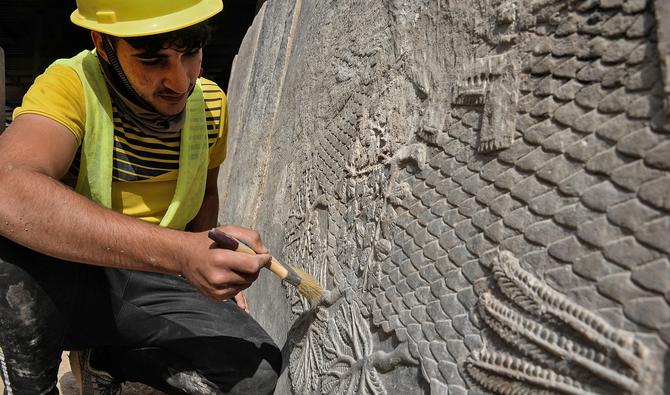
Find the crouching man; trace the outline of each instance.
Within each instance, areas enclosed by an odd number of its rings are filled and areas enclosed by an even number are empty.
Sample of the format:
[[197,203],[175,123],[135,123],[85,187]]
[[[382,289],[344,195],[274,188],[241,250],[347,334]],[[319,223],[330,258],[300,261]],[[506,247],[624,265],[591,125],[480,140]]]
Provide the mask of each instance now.
[[56,381],[62,350],[78,350],[74,370],[81,370],[82,394],[118,393],[122,381],[139,381],[171,394],[272,393],[282,364],[280,352],[269,336],[248,313],[242,291],[251,285],[270,258],[256,231],[236,226],[222,226],[223,231],[249,244],[258,256],[213,248],[206,231],[216,226],[218,207],[217,174],[226,152],[226,97],[216,84],[201,77],[202,49],[211,35],[207,20],[223,9],[221,0],[121,0],[117,1],[79,0],[71,18],[74,23],[90,30],[95,49],[55,62],[35,82],[14,114],[14,122],[0,137],[0,371],[8,394],[57,394]]

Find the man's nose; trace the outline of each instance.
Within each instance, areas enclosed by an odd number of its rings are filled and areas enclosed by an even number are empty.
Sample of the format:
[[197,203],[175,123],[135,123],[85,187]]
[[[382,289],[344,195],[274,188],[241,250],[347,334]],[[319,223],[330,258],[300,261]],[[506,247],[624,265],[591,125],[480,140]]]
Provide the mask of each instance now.
[[189,89],[191,82],[187,70],[184,66],[181,61],[176,61],[171,64],[164,77],[164,86],[169,89],[178,94],[187,93]]

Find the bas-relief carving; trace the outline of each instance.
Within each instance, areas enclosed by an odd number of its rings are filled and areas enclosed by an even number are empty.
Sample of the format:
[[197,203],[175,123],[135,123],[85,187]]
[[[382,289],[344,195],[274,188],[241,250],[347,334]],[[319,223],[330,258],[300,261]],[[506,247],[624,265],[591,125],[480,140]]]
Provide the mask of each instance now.
[[454,105],[478,107],[483,107],[478,146],[478,152],[490,152],[511,146],[514,135],[516,118],[515,114],[518,97],[517,72],[513,54],[504,54],[478,58],[464,67],[457,85]]
[[491,270],[501,297],[487,290],[479,294],[479,312],[487,327],[508,345],[510,350],[516,350],[528,359],[515,357],[507,352],[484,349],[473,353],[466,363],[466,369],[471,377],[481,386],[495,392],[517,391],[535,393],[546,391],[554,391],[573,394],[592,393],[619,393],[646,394],[653,390],[652,383],[657,367],[652,364],[651,350],[636,339],[633,333],[617,329],[595,314],[573,302],[538,278],[521,268],[517,259],[510,252],[502,252],[498,258],[493,259]]
[[659,55],[659,61],[661,68],[663,83],[664,83],[666,116],[665,123],[665,129],[670,131],[670,4],[662,0],[654,0],[655,19],[656,18],[657,43]]
[[[289,369],[293,393],[396,393],[402,371],[415,371],[414,393],[454,394],[477,393],[660,394],[667,391],[670,332],[670,203],[669,145],[663,105],[666,94],[656,37],[656,2],[638,0],[564,1],[383,1],[387,8],[394,51],[365,51],[363,38],[344,35],[355,59],[347,61],[347,78],[333,78],[337,98],[345,94],[336,85],[347,84],[347,95],[290,161],[290,214],[283,226],[285,261],[300,263],[330,290],[322,303],[311,305],[291,288],[285,288],[297,320],[288,341],[292,343]],[[370,65],[385,64],[381,73]],[[339,67],[337,61],[322,67]],[[321,118],[329,108],[319,108]]]

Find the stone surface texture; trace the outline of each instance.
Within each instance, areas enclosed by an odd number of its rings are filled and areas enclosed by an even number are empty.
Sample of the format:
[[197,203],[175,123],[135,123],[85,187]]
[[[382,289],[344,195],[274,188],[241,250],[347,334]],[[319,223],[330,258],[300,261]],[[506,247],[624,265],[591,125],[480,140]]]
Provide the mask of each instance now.
[[282,346],[287,364],[277,394],[474,394],[478,393],[661,394],[670,392],[670,135],[668,101],[670,89],[670,7],[665,0],[481,0],[477,1],[407,0],[334,1],[270,0],[261,9],[236,58],[229,93],[230,128],[228,157],[221,172],[221,223],[236,223],[259,229],[273,255],[312,274],[329,290],[322,301],[312,304],[266,271],[248,293],[251,311]]

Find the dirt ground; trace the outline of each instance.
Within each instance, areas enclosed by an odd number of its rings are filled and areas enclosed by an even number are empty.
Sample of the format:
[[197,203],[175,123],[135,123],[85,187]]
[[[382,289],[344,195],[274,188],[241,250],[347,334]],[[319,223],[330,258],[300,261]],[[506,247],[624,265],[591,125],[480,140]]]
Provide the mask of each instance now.
[[[58,386],[59,390],[62,395],[79,395],[79,386],[71,370],[71,369],[68,357],[68,352],[64,352],[61,359],[61,363],[58,374]],[[138,383],[124,383],[122,390],[122,395],[164,395],[163,393]],[[4,383],[0,379],[0,393],[4,392]]]

